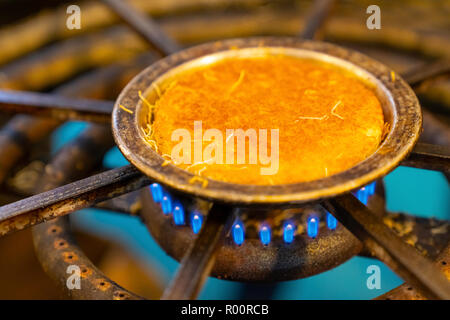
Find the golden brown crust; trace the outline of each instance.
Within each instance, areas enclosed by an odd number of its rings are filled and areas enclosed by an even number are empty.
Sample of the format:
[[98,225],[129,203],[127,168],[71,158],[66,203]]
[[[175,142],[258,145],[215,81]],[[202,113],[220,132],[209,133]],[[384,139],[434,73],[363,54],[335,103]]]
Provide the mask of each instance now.
[[[267,129],[269,137],[271,129],[279,129],[279,169],[277,174],[265,176],[260,174],[261,164],[212,164],[208,162],[179,165],[182,169],[217,180],[236,183],[268,185],[309,181],[325,177],[345,170],[362,161],[374,152],[381,141],[384,123],[382,108],[374,92],[358,79],[333,66],[313,61],[283,56],[275,57],[228,59],[209,66],[188,71],[178,76],[175,83],[169,85],[156,103],[152,131],[160,153],[169,155],[177,141],[171,141],[171,134],[176,129],[182,128],[189,129],[193,138],[193,122],[202,120],[203,132],[210,128],[219,129],[225,137],[225,129]],[[212,142],[203,141],[203,149]]]

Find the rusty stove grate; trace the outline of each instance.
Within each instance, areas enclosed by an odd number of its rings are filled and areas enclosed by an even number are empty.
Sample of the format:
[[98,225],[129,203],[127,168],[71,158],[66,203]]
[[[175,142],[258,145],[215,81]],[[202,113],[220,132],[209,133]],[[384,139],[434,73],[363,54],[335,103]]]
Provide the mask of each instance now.
[[[97,71],[50,94],[0,90],[1,111],[39,115],[39,118],[28,115],[16,115],[0,130],[0,183],[5,181],[8,173],[23,156],[27,147],[43,138],[65,120],[75,119],[89,121],[93,123],[77,138],[62,149],[47,165],[44,174],[33,191],[36,195],[0,207],[0,237],[32,226],[35,245],[39,259],[47,273],[65,289],[66,266],[76,261],[82,268],[82,289],[66,292],[74,299],[142,299],[111,281],[93,265],[76,244],[69,228],[68,214],[87,207],[96,206],[135,215],[139,213],[139,196],[135,191],[153,183],[131,165],[107,171],[79,180],[98,169],[104,154],[113,144],[111,133],[103,124],[110,123],[113,102],[69,97],[83,94],[102,95],[119,81],[126,82],[131,69],[138,70],[161,57],[178,51],[181,47],[162,32],[155,22],[123,1],[115,0],[102,1],[154,49],[127,64],[115,64]],[[444,232],[444,236],[434,236],[430,230],[437,225],[435,221],[385,213],[382,185],[367,207],[350,195],[339,196],[323,203],[324,207],[335,214],[339,221],[358,239],[358,249],[350,255],[359,253],[374,256],[385,263],[408,282],[379,298],[384,299],[450,298],[450,286],[439,268],[447,272],[450,255],[448,232]],[[228,207],[222,206],[214,212],[222,213],[208,216],[200,232],[182,258],[178,273],[163,295],[164,299],[195,298],[205,278],[210,274],[216,253],[231,228]],[[45,53],[6,67],[5,74],[21,74],[41,63],[51,72],[56,69],[57,58],[67,54],[70,58],[65,63],[72,63],[74,54],[91,54],[88,49],[118,50],[112,42],[126,42],[128,46],[140,46],[120,28],[114,28],[102,33],[102,39],[90,35],[69,45],[46,49]],[[449,129],[435,118],[429,111],[424,110],[424,140],[435,144],[419,143],[402,165],[441,171],[449,178],[450,168]],[[406,81],[416,89],[426,82],[450,72],[449,60],[436,60],[422,67],[402,74]],[[329,15],[334,0],[317,0],[307,19],[301,37],[312,40]],[[428,258],[421,254],[387,226],[411,223],[419,243],[428,244]],[[23,87],[38,90],[37,80],[23,84],[25,78],[17,77],[6,81],[6,87],[17,89]],[[383,222],[377,211],[387,214],[390,225]],[[63,72],[53,75],[55,83],[66,76]],[[29,194],[32,190],[21,190]],[[145,216],[144,223],[150,224]]]

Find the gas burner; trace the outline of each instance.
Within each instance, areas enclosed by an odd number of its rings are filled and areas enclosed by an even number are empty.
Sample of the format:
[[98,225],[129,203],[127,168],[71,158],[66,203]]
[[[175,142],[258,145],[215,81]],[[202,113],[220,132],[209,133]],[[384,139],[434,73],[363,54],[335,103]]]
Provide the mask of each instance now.
[[[152,48],[148,53],[135,35],[118,26],[58,43],[67,33],[50,32],[36,37],[36,42],[16,41],[16,32],[2,33],[5,43],[13,42],[0,57],[0,63],[8,63],[0,72],[0,86],[9,90],[0,90],[1,111],[23,114],[8,119],[1,117],[0,142],[0,181],[8,198],[17,200],[0,207],[0,237],[34,226],[33,237],[36,253],[43,268],[67,295],[75,299],[142,299],[110,279],[91,262],[75,241],[69,223],[70,213],[92,206],[139,216],[163,250],[180,262],[179,270],[161,298],[166,299],[195,299],[207,276],[246,282],[272,282],[308,277],[336,267],[356,255],[370,256],[383,262],[404,279],[407,283],[378,298],[383,299],[450,298],[449,273],[449,223],[391,213],[386,210],[382,177],[399,165],[441,171],[449,178],[450,171],[450,135],[448,127],[436,118],[436,109],[421,109],[415,94],[432,105],[442,103],[443,90],[438,83],[450,71],[448,46],[442,46],[440,37],[437,45],[420,31],[412,31],[413,37],[402,37],[403,27],[386,30],[395,41],[386,41],[375,35],[366,39],[350,33],[356,25],[344,7],[334,21],[327,20],[333,0],[317,0],[307,16],[302,15],[302,38],[285,36],[297,34],[299,14],[293,12],[290,0],[267,8],[261,18],[258,9],[247,23],[255,26],[249,34],[246,24],[237,35],[245,38],[217,41],[185,49],[162,31],[155,22],[125,1],[104,0],[105,8],[100,4],[86,4],[84,15],[91,17],[99,10],[111,9]],[[155,152],[149,152],[136,132],[140,101],[138,92],[151,90],[152,83],[181,64],[209,55],[222,54],[230,48],[253,50],[263,43],[269,47],[282,47],[314,57],[333,57],[334,62],[371,79],[381,98],[385,114],[391,126],[388,136],[373,157],[340,174],[303,184],[253,187],[209,181],[208,186],[188,183],[193,175],[172,166],[160,167],[164,160]],[[37,159],[46,159],[45,167],[34,161],[17,171],[33,145],[41,141],[65,120],[80,120],[92,122],[81,135],[65,146],[55,155],[49,156],[46,147],[39,147]],[[230,36],[219,23],[197,16],[181,27],[175,18],[164,23],[181,40],[190,44]],[[414,69],[394,71],[384,65],[353,50],[315,40],[325,22],[334,23],[326,35],[327,39],[394,60],[408,61],[418,58],[391,52],[393,48],[420,52],[427,58],[441,58]],[[104,154],[114,145],[113,136],[117,145],[132,164],[99,173]],[[67,290],[67,267],[74,263],[81,267],[81,290]],[[52,21],[58,20],[59,11],[47,15],[47,20],[30,20],[25,34],[32,33],[38,26],[53,29]],[[98,19],[90,19],[82,33],[114,24],[113,16],[106,14]],[[53,93],[39,93],[65,81],[79,73],[112,62],[111,66],[90,72],[60,87]],[[254,37],[269,32],[263,17],[268,14],[281,22],[271,37]],[[157,1],[150,5],[136,1],[143,9],[152,13],[169,10]],[[194,10],[197,0],[192,5],[176,4],[172,14],[187,9]],[[126,84],[117,101],[82,99],[78,96],[110,100]],[[244,6],[249,11],[257,1],[244,1],[232,7]],[[229,13],[227,23],[239,23],[239,14]],[[209,9],[224,6],[225,0],[219,0],[206,5]],[[35,49],[37,53],[23,58],[18,57]],[[121,109],[119,105],[131,106],[131,113]],[[103,125],[113,123],[113,133]],[[386,17],[397,17],[394,8]]]
[[[241,209],[237,210],[235,219],[217,254],[215,265],[211,271],[211,275],[223,279],[240,281],[267,282],[291,280],[311,276],[335,267],[360,252],[362,248],[361,244],[351,233],[338,223],[337,219],[320,205],[305,205],[297,208],[266,210],[251,210]],[[211,203],[197,199],[193,201],[185,198],[179,199],[171,194],[158,183],[152,183],[142,194],[143,208],[141,214],[154,238],[169,255],[180,261],[192,242],[194,242],[211,207]],[[377,208],[375,197],[375,182],[354,192],[358,199],[373,209]],[[383,187],[378,187],[378,202],[382,198]]]

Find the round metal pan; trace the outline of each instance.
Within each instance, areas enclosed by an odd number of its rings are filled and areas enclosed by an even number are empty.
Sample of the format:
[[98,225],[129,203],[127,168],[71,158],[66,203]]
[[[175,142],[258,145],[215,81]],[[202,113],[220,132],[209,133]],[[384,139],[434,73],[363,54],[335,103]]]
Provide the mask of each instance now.
[[[335,196],[363,186],[385,175],[395,168],[411,151],[418,139],[421,130],[422,120],[420,105],[413,91],[404,80],[383,64],[357,52],[324,42],[310,41],[287,37],[258,37],[256,38],[234,39],[204,44],[178,52],[148,67],[139,74],[123,89],[116,102],[112,122],[114,137],[119,148],[126,158],[146,175],[169,188],[194,197],[240,206],[290,206]],[[290,184],[264,186],[258,185],[233,184],[209,179],[207,187],[189,181],[194,175],[174,165],[161,166],[165,160],[144,141],[140,128],[143,118],[144,108],[138,94],[140,90],[151,102],[157,99],[156,87],[161,87],[164,91],[164,84],[185,70],[210,64],[225,58],[273,55],[281,54],[326,62],[353,74],[372,88],[382,104],[385,120],[389,125],[389,131],[377,150],[368,158],[347,170],[331,176],[313,181]],[[118,106],[124,105],[134,113],[129,113]]]

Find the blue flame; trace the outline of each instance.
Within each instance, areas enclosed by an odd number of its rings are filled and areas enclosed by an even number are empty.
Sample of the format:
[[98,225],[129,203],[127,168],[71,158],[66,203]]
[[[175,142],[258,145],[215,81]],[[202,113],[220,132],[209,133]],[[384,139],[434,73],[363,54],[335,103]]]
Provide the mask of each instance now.
[[373,182],[369,184],[354,192],[354,194],[358,199],[361,202],[366,205],[367,205],[369,197],[373,195],[375,193],[376,183],[377,182]]
[[296,229],[294,225],[291,223],[286,223],[284,226],[283,234],[283,238],[285,243],[292,243],[294,239],[295,229]]
[[330,230],[335,230],[337,226],[337,220],[332,214],[327,211],[326,216],[327,225]]
[[268,224],[263,224],[260,228],[259,235],[260,233],[260,239],[263,244],[263,245],[267,245],[270,243],[271,239],[271,233],[270,226],[266,225]]
[[244,227],[242,221],[238,220],[234,223],[234,224],[232,228],[232,235],[234,242],[238,245],[242,245],[242,244],[244,241]]
[[150,189],[154,202],[158,203],[161,202],[163,195],[163,189],[161,185],[157,183],[154,183],[150,185]]
[[319,227],[319,218],[316,216],[309,216],[307,222],[307,233],[309,237],[314,238],[318,235]]
[[194,234],[198,234],[201,229],[203,221],[203,216],[200,214],[196,212],[192,212],[190,218],[191,223],[191,227],[194,233]]
[[365,187],[362,188],[356,191],[355,195],[358,199],[361,202],[365,205],[367,205],[368,201],[368,193]]
[[185,223],[185,214],[183,205],[177,199],[175,202],[174,200],[173,213],[173,218],[175,225],[184,225]]
[[161,205],[163,213],[167,215],[168,214],[172,212],[173,207],[173,203],[172,198],[169,193],[165,192],[164,191],[163,196],[161,201]]
[[371,195],[375,194],[376,186],[376,181],[373,182],[365,187],[369,190],[368,191],[369,196],[373,196]]

